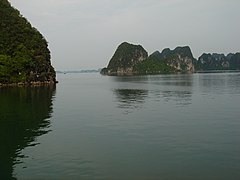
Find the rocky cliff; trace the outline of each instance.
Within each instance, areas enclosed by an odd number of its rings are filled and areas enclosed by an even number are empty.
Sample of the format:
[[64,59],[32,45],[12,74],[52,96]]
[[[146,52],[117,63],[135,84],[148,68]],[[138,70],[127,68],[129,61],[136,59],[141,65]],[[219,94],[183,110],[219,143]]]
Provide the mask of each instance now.
[[223,54],[219,54],[215,53],[211,54],[207,54],[205,53],[196,60],[193,56],[190,47],[186,46],[182,47],[178,47],[173,50],[171,50],[168,48],[163,49],[162,52],[156,51],[149,56],[145,49],[139,45],[134,45],[124,42],[117,49],[114,55],[110,61],[107,67],[102,69],[101,74],[108,75],[115,75],[138,74],[149,74],[172,73],[180,72],[183,73],[192,73],[196,71],[213,70],[240,70],[240,53],[231,53],[226,56]]
[[160,73],[181,72],[194,72],[194,62],[195,60],[189,47],[188,46],[184,47],[178,47],[173,50],[168,49],[164,49],[161,54],[158,50],[148,57],[148,53],[146,51],[142,46],[138,45],[134,45],[124,42],[117,49],[114,55],[110,61],[107,67],[102,69],[101,74],[108,75],[114,75],[137,74],[156,74]]
[[195,64],[197,70],[239,70],[240,68],[240,53],[234,53],[236,54],[231,53],[226,56],[223,54],[212,53],[214,54],[207,53],[209,54],[204,53],[199,57],[197,62],[196,65]]
[[0,3],[0,85],[7,84],[15,84],[19,83],[24,84],[31,84],[38,83],[36,84],[47,83],[56,83],[56,77],[54,69],[51,64],[50,59],[50,52],[48,48],[48,44],[46,40],[39,31],[32,27],[30,23],[19,13],[19,11],[12,7],[7,0],[1,0]]
[[165,64],[168,66],[172,67],[174,71],[185,72],[194,72],[195,68],[194,67],[194,63],[195,59],[192,54],[190,47],[186,46],[182,47],[178,47],[173,50],[171,50],[168,48],[164,49],[161,53],[158,51],[154,52],[153,54],[149,56],[149,59],[154,59],[154,60]]
[[102,69],[101,74],[110,75],[119,75],[132,74],[136,73],[134,69],[134,65],[135,66],[139,63],[144,60],[148,57],[148,54],[144,48],[140,45],[135,45],[125,42],[118,46],[118,47],[116,51],[110,61],[107,67]]

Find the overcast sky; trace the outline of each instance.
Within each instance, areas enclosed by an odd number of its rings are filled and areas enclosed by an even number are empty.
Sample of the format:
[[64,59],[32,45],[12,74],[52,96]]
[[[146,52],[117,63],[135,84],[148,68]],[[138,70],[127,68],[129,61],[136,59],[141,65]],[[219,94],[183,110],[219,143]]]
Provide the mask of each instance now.
[[107,65],[114,52],[119,44],[125,41],[136,44],[141,44],[150,54],[156,50],[160,51],[167,47],[173,49],[177,46],[182,46],[189,45],[195,57],[199,57],[204,52],[215,52],[219,53],[240,52],[240,0],[39,0],[10,0],[13,6],[19,10],[23,16],[27,18],[31,23],[35,27],[42,33],[49,43],[52,57],[52,63],[56,70],[70,70],[95,69],[103,67]]

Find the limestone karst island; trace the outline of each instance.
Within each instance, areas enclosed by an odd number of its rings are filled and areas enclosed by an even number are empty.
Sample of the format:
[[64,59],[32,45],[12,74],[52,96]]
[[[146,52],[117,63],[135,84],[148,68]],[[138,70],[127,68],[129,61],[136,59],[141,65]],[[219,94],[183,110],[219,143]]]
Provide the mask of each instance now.
[[[51,60],[50,52],[48,48],[48,43],[41,33],[36,29],[22,16],[18,10],[12,7],[8,0],[1,0],[0,3],[0,86],[7,85],[18,85],[51,84],[56,83],[56,73],[51,64],[50,58]],[[106,75],[123,75],[146,74],[174,73],[179,72],[187,73],[191,72],[211,70],[240,70],[240,53],[230,53],[227,55],[214,53],[212,54],[203,53],[197,60],[192,53],[190,47],[186,46],[182,47],[176,47],[173,51],[168,48],[161,51],[162,52],[157,51],[149,55],[147,51],[140,45],[135,45],[124,42],[117,49],[110,61],[107,67],[102,69],[101,74]]]
[[184,73],[192,73],[197,71],[220,70],[240,70],[240,53],[235,54],[231,53],[226,56],[223,54],[216,54],[218,53],[208,54],[205,53],[198,58],[198,60],[194,58],[192,53],[190,47],[186,46],[182,47],[176,47],[173,51],[168,48],[165,49],[161,52],[157,51],[148,56],[148,52],[140,45],[135,45],[125,42],[123,42],[117,49],[110,61],[107,67],[102,69],[101,74],[106,75],[123,75],[146,74],[150,74],[173,73],[179,72]]
[[7,0],[1,0],[0,3],[0,86],[5,85],[20,85],[49,84],[56,83],[56,74],[54,69],[51,64],[50,59],[50,52],[48,48],[48,44],[46,40],[43,36],[38,30],[31,26],[27,19],[23,17],[17,9],[13,8]]

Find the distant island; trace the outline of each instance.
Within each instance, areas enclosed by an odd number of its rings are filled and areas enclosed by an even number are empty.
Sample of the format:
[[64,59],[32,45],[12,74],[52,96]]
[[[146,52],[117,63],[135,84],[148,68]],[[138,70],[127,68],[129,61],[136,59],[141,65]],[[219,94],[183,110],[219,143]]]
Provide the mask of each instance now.
[[240,53],[233,54],[231,53],[226,56],[223,54],[215,54],[217,53],[209,54],[205,53],[197,59],[193,57],[193,55],[189,46],[177,47],[173,50],[168,49],[170,48],[163,49],[162,52],[157,51],[148,56],[147,51],[140,45],[135,45],[125,42],[121,43],[116,50],[107,67],[102,69],[100,73],[104,75],[126,75],[147,74],[151,74],[174,73],[178,72],[183,73],[193,73],[198,71],[215,70],[240,70]]
[[51,58],[49,49],[48,48],[48,44],[46,40],[38,30],[31,26],[27,19],[22,16],[18,10],[11,6],[8,0],[1,0],[0,3],[0,86],[7,85],[32,85],[49,84],[56,83],[56,74],[54,69],[51,64],[50,59]]

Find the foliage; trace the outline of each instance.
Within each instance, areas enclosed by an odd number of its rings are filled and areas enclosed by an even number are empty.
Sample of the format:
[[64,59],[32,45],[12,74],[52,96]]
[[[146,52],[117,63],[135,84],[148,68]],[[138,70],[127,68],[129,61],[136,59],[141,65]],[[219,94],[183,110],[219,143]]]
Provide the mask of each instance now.
[[49,72],[45,79],[49,79],[49,76],[55,76],[55,72],[51,65],[50,60],[50,53],[47,42],[43,36],[34,28],[31,25],[19,12],[19,11],[12,7],[7,0],[1,0],[0,3],[0,83],[26,82],[31,80],[30,77],[34,80],[38,80],[39,74],[45,72]]
[[223,54],[218,54],[216,53],[210,54],[203,53],[199,58],[197,62],[195,62],[195,66],[196,70],[235,70],[240,69],[240,53],[233,54],[231,53],[226,56]]
[[191,49],[187,46],[182,47],[178,47],[171,51],[169,48],[164,49],[161,54],[158,50],[148,57],[148,54],[141,45],[134,45],[124,42],[118,47],[107,68],[102,69],[101,74],[117,74],[117,72],[135,74],[150,74],[169,73],[178,72],[176,71],[186,72],[192,69],[195,69],[190,67],[195,59],[192,54]]
[[111,59],[108,66],[108,69],[115,71],[118,69],[116,68],[124,68],[131,67],[135,64],[133,63],[138,63],[140,57],[147,58],[148,56],[147,52],[146,51],[143,47],[139,45],[135,45],[124,42],[118,47],[115,53]]
[[167,73],[174,72],[174,68],[173,68],[169,66],[165,63],[160,61],[158,61],[155,59],[153,59],[149,58],[139,63],[134,67],[134,71],[138,72],[140,74],[152,74]]

